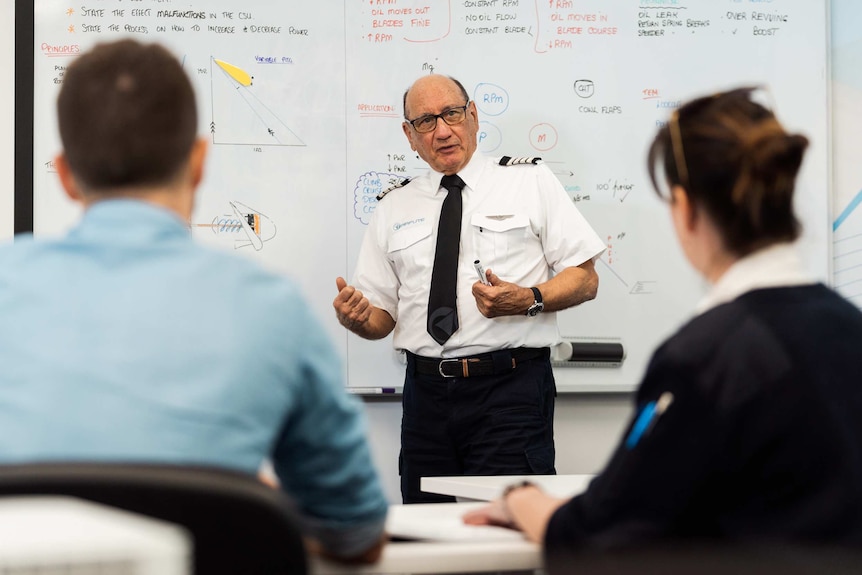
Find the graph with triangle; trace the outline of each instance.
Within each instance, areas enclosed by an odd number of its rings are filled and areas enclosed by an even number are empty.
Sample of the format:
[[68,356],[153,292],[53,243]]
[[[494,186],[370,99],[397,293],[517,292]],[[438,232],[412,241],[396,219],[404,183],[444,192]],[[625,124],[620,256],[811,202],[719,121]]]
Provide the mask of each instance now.
[[246,69],[228,62],[211,57],[210,74],[211,81],[212,115],[210,126],[213,144],[257,146],[306,146],[304,142],[279,116],[274,110],[275,106],[259,97],[255,85],[254,78]]

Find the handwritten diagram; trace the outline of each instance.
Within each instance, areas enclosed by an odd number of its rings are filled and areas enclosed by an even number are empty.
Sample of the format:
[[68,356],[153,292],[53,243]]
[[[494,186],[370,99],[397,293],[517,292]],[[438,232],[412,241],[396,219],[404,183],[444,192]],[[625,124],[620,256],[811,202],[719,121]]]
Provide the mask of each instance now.
[[833,283],[836,290],[858,306],[862,308],[862,212],[859,208],[862,203],[862,191],[860,191],[842,211],[833,223]]
[[855,24],[862,16],[862,6],[852,0],[833,0],[832,7],[833,84],[832,88],[833,140],[833,158],[832,269],[833,284],[837,291],[862,309],[862,168],[859,159],[859,151],[862,146],[862,113],[862,72],[859,65],[859,55],[862,51],[862,35]]
[[304,142],[286,125],[276,113],[271,105],[259,98],[255,90],[254,78],[246,69],[219,59],[211,58],[212,98],[212,120],[210,126],[213,144],[264,146],[305,146]]
[[231,213],[215,216],[210,223],[201,223],[193,224],[194,228],[200,229],[205,228],[210,230],[215,235],[231,241],[235,249],[251,247],[257,252],[264,248],[263,244],[276,236],[276,226],[267,216],[237,201],[230,201]]

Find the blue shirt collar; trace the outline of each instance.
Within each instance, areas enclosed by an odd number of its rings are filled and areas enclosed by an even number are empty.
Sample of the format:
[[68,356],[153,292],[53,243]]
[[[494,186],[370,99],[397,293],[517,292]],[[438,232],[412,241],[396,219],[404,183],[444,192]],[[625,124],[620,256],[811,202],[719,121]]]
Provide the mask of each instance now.
[[69,231],[68,238],[73,239],[110,239],[112,243],[127,241],[136,242],[168,238],[177,239],[182,237],[190,238],[190,230],[188,222],[183,221],[176,213],[168,209],[143,200],[123,198],[98,201],[87,208],[80,222]]

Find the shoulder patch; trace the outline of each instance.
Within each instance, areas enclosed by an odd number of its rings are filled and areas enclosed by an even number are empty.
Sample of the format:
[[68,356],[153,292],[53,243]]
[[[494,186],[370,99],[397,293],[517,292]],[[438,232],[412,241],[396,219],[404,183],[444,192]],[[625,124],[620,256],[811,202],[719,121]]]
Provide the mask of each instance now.
[[522,165],[531,164],[535,165],[542,161],[540,157],[517,157],[503,156],[499,161],[499,165],[504,166]]
[[394,190],[404,186],[408,184],[412,179],[408,177],[409,178],[404,178],[399,181],[394,181],[394,178],[389,180],[391,185],[390,187],[384,190],[375,197],[379,201],[385,197],[389,193]]

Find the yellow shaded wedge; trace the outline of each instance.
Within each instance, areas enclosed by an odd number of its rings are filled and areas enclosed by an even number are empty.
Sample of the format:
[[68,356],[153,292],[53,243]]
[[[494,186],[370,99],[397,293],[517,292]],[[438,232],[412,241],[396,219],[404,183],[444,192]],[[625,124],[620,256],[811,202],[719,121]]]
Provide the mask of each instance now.
[[217,64],[236,81],[243,86],[250,86],[252,83],[252,78],[246,71],[238,67],[223,61],[214,58],[215,63]]

